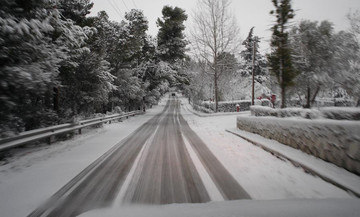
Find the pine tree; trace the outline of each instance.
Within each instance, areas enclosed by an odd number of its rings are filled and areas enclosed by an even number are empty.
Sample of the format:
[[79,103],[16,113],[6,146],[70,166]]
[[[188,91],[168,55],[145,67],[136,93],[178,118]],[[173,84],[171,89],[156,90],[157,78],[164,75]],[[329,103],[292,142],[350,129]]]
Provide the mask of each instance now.
[[170,63],[174,63],[182,60],[186,57],[185,50],[187,43],[183,32],[185,28],[184,22],[187,20],[187,16],[184,10],[178,7],[164,6],[162,10],[163,15],[162,19],[158,18],[157,23],[158,27],[160,27],[157,37],[158,41],[158,46],[159,56],[161,60],[166,61]]
[[244,62],[242,66],[242,70],[241,74],[242,76],[246,76],[251,75],[252,70],[253,52],[253,48],[255,44],[255,68],[254,70],[255,76],[261,75],[265,75],[266,73],[266,60],[265,60],[263,55],[260,54],[259,49],[260,38],[254,35],[253,33],[254,27],[252,27],[249,32],[248,37],[244,40],[242,44],[244,45],[245,49],[240,52],[240,56],[241,56]]
[[87,16],[90,12],[90,11],[94,4],[89,0],[75,0],[77,1],[71,0],[57,0],[56,2],[55,0],[56,6],[61,13],[63,17],[73,20],[77,25],[81,25],[86,19],[86,14]]
[[291,0],[272,0],[273,3],[276,9],[271,11],[270,14],[274,14],[276,18],[276,23],[272,28],[273,32],[271,42],[271,52],[268,56],[268,60],[271,72],[275,75],[281,90],[281,108],[286,108],[286,92],[289,87],[293,85],[293,81],[297,75],[297,73],[293,67],[292,63],[291,54],[291,50],[289,46],[288,33],[285,31],[288,27],[288,23],[290,19],[294,18],[294,11],[291,7]]
[[111,29],[107,32],[109,39],[110,46],[108,48],[107,60],[110,62],[112,69],[112,74],[116,77],[115,84],[118,88],[111,93],[111,103],[115,106],[121,106],[127,110],[137,109],[142,102],[145,88],[142,79],[139,75],[143,67],[142,62],[144,58],[143,51],[147,38],[146,32],[148,28],[148,21],[141,10],[132,9],[131,11],[125,14],[125,20],[120,23],[110,22]]
[[36,0],[32,1],[3,1],[0,10],[0,76],[1,83],[0,88],[0,134],[10,131],[18,132],[52,124],[57,119],[56,115],[51,109],[51,95],[52,87],[58,84],[57,77],[59,72],[60,62],[66,57],[67,49],[62,42],[61,46],[54,34],[61,35],[61,31],[66,29],[70,31],[71,26],[61,25],[61,21],[59,17],[59,11],[53,8],[49,2],[44,0]]
[[157,37],[158,43],[157,51],[157,55],[161,63],[162,67],[158,67],[158,71],[168,71],[170,76],[166,76],[166,83],[169,83],[170,86],[176,86],[181,88],[188,82],[187,73],[183,69],[184,65],[183,65],[187,57],[186,52],[187,41],[185,40],[185,36],[183,32],[185,28],[184,22],[187,20],[187,16],[184,10],[178,7],[164,6],[162,10],[163,15],[162,19],[158,18],[157,23],[159,30]]

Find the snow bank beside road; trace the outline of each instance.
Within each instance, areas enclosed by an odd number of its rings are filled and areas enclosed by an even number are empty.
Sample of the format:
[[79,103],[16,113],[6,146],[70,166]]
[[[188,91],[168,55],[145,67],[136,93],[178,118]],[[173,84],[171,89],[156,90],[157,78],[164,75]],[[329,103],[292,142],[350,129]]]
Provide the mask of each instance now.
[[338,167],[333,164],[324,161],[320,159],[313,156],[307,154],[299,150],[282,144],[274,140],[267,139],[259,135],[244,131],[235,128],[233,129],[228,129],[227,131],[233,134],[245,139],[271,153],[281,158],[287,159],[295,165],[301,167],[315,175],[319,176],[328,181],[359,196],[360,194],[360,177],[342,168]]
[[299,117],[309,119],[319,119],[323,118],[337,120],[360,120],[360,108],[348,107],[326,107],[318,109],[312,109],[294,108],[296,107],[291,108],[275,109],[269,107],[259,106],[251,106],[250,110],[253,116],[270,116],[282,118],[287,117]]
[[273,139],[281,143],[303,151],[314,156],[335,164],[348,170],[355,173],[360,174],[360,121],[346,121],[315,119],[315,120],[287,118],[243,116],[239,116],[237,119],[237,127],[242,130],[258,134],[266,138]]

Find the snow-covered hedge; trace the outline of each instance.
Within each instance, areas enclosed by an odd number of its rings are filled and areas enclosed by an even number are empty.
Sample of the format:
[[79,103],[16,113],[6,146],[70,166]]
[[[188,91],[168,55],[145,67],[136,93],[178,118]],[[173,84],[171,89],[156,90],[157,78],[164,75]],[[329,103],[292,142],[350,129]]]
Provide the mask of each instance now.
[[212,113],[214,112],[210,109],[204,107],[200,105],[193,104],[193,106],[194,110],[199,111],[205,113]]
[[325,108],[321,108],[320,110],[323,116],[324,117],[329,119],[342,120],[360,120],[360,108],[348,107],[329,107]]
[[360,122],[358,121],[319,119],[312,120],[299,118],[295,120],[291,118],[263,117],[245,116],[239,116],[237,119],[237,126],[239,129],[258,134],[264,137],[278,141],[281,143],[303,151],[307,153],[344,168],[359,175],[360,175]]
[[321,113],[317,110],[313,109],[293,108],[278,109],[274,109],[269,107],[257,106],[251,106],[250,111],[251,109],[251,114],[254,116],[264,116],[285,117],[301,117],[309,119],[315,119],[321,117]]
[[317,109],[290,108],[280,109],[274,109],[269,107],[259,106],[251,106],[250,110],[253,116],[263,116],[286,117],[300,117],[308,119],[312,119],[323,118],[339,120],[360,120],[360,108],[340,107],[329,107]]
[[[222,101],[218,103],[218,112],[236,112],[236,106],[239,105],[240,107],[240,111],[249,111],[251,106],[251,100],[240,100],[236,101]],[[270,107],[273,104],[267,99],[263,99],[261,100],[255,100],[255,105],[264,106]],[[202,102],[202,106],[213,111],[215,110],[215,103],[213,102]]]
[[[315,107],[330,107],[334,106],[339,107],[351,107],[356,105],[356,103],[355,101],[351,99],[339,98],[318,98],[320,99],[316,99],[315,102],[312,106]],[[303,102],[298,99],[293,99],[289,100],[289,106],[296,107],[301,107],[304,102]]]

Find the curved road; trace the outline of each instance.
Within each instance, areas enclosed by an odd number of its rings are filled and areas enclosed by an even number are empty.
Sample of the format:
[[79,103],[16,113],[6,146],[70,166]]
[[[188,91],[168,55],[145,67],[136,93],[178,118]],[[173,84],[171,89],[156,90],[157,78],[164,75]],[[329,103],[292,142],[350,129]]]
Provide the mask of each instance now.
[[88,210],[110,206],[114,203],[166,204],[173,203],[203,203],[211,200],[208,192],[195,166],[184,141],[184,136],[189,143],[211,179],[225,200],[250,199],[249,195],[238,183],[211,152],[206,145],[189,126],[180,113],[180,102],[174,97],[170,97],[163,111],[152,118],[90,165],[50,198],[41,206],[30,214],[29,217],[50,216],[67,217],[76,216]]

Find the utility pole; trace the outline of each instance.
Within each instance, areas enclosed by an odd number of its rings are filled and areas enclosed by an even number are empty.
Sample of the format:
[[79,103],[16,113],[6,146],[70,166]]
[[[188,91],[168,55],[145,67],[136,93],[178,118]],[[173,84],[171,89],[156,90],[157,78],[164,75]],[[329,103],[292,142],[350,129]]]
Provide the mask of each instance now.
[[257,38],[255,36],[253,43],[253,48],[252,63],[252,105],[254,105],[254,93],[255,95],[254,90],[255,82],[254,82],[255,66],[255,62],[256,46],[256,42]]

